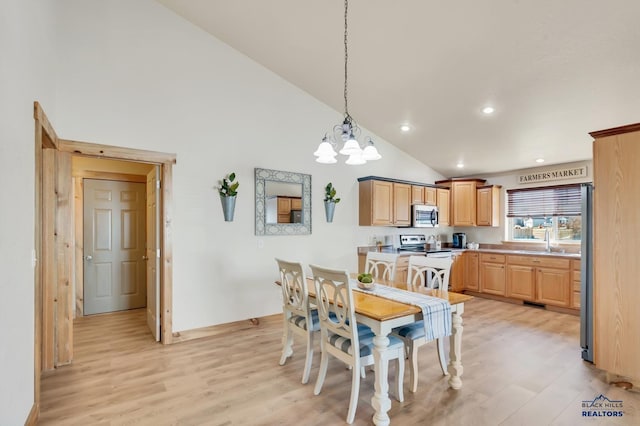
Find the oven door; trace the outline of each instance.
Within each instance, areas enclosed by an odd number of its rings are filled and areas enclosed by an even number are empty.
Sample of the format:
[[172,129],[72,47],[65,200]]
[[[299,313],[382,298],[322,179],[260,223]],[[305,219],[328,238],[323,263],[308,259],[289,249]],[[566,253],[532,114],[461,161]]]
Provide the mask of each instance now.
[[436,206],[418,205],[413,205],[413,227],[438,227],[438,210]]

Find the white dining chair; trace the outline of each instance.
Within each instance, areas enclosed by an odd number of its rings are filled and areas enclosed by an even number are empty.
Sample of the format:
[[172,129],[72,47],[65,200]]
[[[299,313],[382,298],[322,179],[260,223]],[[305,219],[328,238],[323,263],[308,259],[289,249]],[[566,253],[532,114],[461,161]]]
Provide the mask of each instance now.
[[392,253],[384,253],[371,251],[367,253],[365,267],[365,273],[371,273],[375,278],[386,279],[392,281],[395,279],[397,258],[398,258],[398,254]]
[[[351,368],[352,374],[351,394],[347,419],[347,423],[351,424],[354,420],[359,394],[361,366],[373,365],[374,333],[368,326],[356,322],[352,291],[350,287],[348,273],[344,271],[328,269],[314,265],[310,265],[314,279],[314,284],[321,331],[321,362],[317,380],[314,391],[315,396],[321,392],[327,372],[329,356],[333,356],[346,364]],[[396,396],[399,402],[403,402],[403,384],[405,351],[403,341],[395,336],[389,336],[389,346],[386,353],[388,359],[396,359]]]
[[310,304],[306,277],[301,264],[287,261],[276,258],[280,275],[283,303],[283,335],[282,339],[283,347],[279,365],[284,365],[286,361],[293,353],[293,335],[296,334],[304,338],[306,343],[306,354],[302,380],[303,385],[308,382],[313,358],[313,334],[320,331],[320,325],[318,317],[318,311]]
[[[407,286],[408,290],[417,291],[421,288],[438,288],[444,291],[448,291],[449,278],[450,274],[451,266],[453,262],[451,258],[437,258],[422,256],[410,256],[409,261],[407,280]],[[393,330],[392,334],[397,336],[403,339],[407,349],[410,363],[410,371],[411,391],[416,393],[418,378],[418,348],[428,343],[425,336],[425,330],[424,321],[421,320],[414,323],[399,327]],[[448,375],[447,361],[445,355],[443,338],[436,339],[437,345],[437,352],[440,365],[443,375]]]

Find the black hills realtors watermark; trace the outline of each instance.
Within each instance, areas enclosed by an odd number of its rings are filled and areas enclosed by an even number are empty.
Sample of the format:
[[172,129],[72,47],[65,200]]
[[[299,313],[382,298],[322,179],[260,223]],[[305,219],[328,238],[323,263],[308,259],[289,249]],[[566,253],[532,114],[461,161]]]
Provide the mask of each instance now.
[[582,401],[582,417],[622,417],[624,413],[623,408],[623,400],[611,400],[602,394],[598,396],[590,401]]

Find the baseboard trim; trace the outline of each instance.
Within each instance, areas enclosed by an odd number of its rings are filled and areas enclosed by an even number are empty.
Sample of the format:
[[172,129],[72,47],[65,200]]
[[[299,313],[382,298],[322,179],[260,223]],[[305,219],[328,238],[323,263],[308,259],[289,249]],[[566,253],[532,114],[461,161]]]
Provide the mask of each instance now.
[[502,296],[494,295],[467,290],[465,290],[463,294],[468,294],[476,297],[500,301],[508,303],[521,305],[539,309],[542,308],[550,311],[579,316],[581,311],[578,309],[567,308],[550,305],[540,304],[536,302],[528,303],[522,300],[510,298]]
[[38,404],[34,403],[27,418],[25,422],[25,426],[36,426],[39,415],[39,408]]
[[200,328],[180,331],[173,333],[173,339],[172,343],[179,343],[202,338],[211,337],[254,328],[259,328],[261,323],[278,322],[282,321],[282,314],[280,313],[258,318],[254,318],[228,323],[216,325]]

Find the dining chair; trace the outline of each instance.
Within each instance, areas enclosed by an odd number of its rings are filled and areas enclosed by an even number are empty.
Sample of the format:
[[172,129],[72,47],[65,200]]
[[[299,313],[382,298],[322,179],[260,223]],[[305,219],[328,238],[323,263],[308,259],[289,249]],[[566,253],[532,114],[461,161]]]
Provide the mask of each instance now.
[[[438,288],[445,291],[448,290],[450,272],[453,261],[449,258],[437,258],[422,256],[410,256],[409,260],[407,280],[407,289],[411,291],[419,291],[420,288]],[[408,353],[410,364],[410,371],[411,391],[416,393],[418,378],[418,348],[430,342],[425,338],[425,330],[424,321],[421,320],[414,323],[399,327],[392,331],[392,335],[398,336],[403,339]],[[448,375],[447,361],[445,356],[444,345],[444,339],[436,338],[438,358],[443,375]]]
[[392,253],[384,253],[371,251],[367,253],[365,267],[365,273],[371,273],[375,278],[386,279],[391,281],[395,280],[396,266],[398,254]]
[[302,379],[303,384],[308,383],[313,356],[313,335],[321,329],[318,317],[318,311],[310,304],[306,277],[301,264],[287,261],[276,258],[280,274],[283,303],[283,336],[282,340],[283,346],[279,365],[284,365],[286,361],[293,353],[293,335],[296,334],[303,337],[306,343],[306,353],[305,364]]
[[[373,340],[375,336],[374,332],[366,325],[357,323],[354,309],[353,294],[350,286],[348,272],[329,269],[314,265],[310,265],[314,279],[317,306],[321,331],[321,359],[320,368],[314,391],[315,396],[320,393],[325,379],[330,355],[334,357],[348,365],[352,372],[351,394],[347,419],[347,423],[351,424],[354,420],[359,394],[361,367],[374,364],[373,352],[374,348]],[[405,351],[402,339],[394,336],[389,336],[389,346],[384,355],[389,359],[396,359],[396,396],[399,402],[403,402],[403,384]]]

